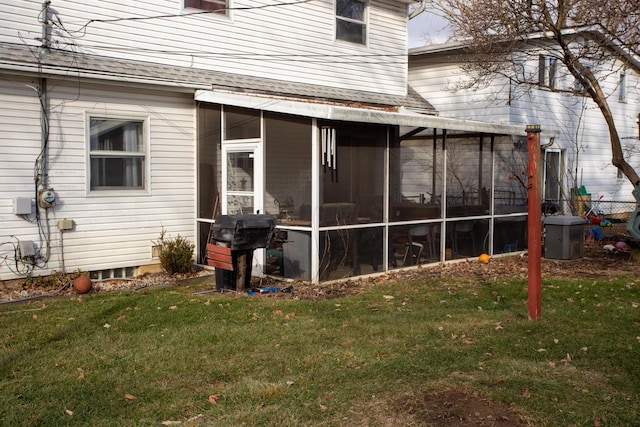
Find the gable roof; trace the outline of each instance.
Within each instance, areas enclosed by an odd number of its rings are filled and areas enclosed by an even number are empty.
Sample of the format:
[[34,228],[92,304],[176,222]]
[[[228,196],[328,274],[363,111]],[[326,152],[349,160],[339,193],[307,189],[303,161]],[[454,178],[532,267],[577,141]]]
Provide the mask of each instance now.
[[[610,51],[612,55],[622,61],[632,69],[640,74],[640,58],[637,52],[624,46],[622,42],[614,35],[610,33],[604,28],[598,25],[591,25],[591,26],[568,28],[561,31],[564,36],[570,36],[579,35],[594,40]],[[455,41],[439,44],[425,46],[409,49],[409,57],[416,56],[450,52],[468,49],[471,46],[463,41]],[[549,40],[553,40],[553,35],[545,33],[534,33],[526,36],[519,40],[513,40],[524,45],[530,42]]]
[[215,89],[245,93],[251,93],[343,105],[353,105],[396,112],[404,107],[435,115],[435,108],[415,91],[408,87],[406,96],[398,96],[308,84],[186,67],[175,66],[94,55],[71,51],[12,43],[0,43],[0,72],[14,72],[39,73],[45,76],[69,76],[130,83],[140,83],[170,87],[176,90]]

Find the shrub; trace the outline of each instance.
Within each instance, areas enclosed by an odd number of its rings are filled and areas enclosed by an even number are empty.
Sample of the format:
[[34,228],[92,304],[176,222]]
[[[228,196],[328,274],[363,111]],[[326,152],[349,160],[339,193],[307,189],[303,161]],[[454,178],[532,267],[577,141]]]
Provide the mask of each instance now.
[[170,274],[183,273],[191,272],[193,252],[196,246],[178,234],[176,238],[166,239],[164,228],[161,232],[159,241],[154,243],[160,246],[160,252],[159,257],[161,265],[166,272]]

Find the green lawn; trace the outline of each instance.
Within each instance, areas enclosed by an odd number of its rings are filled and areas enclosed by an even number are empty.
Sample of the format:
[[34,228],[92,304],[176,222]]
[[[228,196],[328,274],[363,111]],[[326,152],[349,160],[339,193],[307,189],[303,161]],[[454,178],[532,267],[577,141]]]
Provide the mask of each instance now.
[[193,293],[202,287],[183,287],[97,295],[82,298],[0,307],[0,424],[10,426],[76,425],[109,426],[145,425],[296,426],[428,425],[423,405],[431,393],[456,389],[489,402],[506,403],[532,426],[628,426],[640,424],[640,280],[622,277],[611,280],[544,280],[543,285],[543,317],[535,323],[527,319],[527,282],[505,279],[460,285],[452,281],[387,281],[356,297],[316,301]]

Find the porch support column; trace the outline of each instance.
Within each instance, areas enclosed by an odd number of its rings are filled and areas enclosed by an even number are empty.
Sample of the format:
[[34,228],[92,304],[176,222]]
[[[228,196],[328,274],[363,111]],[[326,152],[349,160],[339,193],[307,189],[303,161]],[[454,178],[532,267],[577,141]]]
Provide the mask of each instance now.
[[529,159],[528,166],[528,311],[530,321],[537,321],[541,316],[541,263],[542,229],[541,206],[540,153],[540,134],[541,130],[539,125],[528,125],[526,128]]

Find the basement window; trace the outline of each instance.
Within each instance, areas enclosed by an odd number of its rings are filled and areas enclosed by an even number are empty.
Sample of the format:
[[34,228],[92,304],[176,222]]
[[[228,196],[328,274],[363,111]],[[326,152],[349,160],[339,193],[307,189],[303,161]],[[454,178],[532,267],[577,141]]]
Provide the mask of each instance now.
[[336,0],[336,40],[340,40],[360,44],[366,44],[366,32],[367,28],[366,19],[367,6],[365,2],[358,0]]
[[90,125],[89,160],[90,190],[145,190],[145,179],[146,150],[144,140],[144,120],[136,120],[116,118],[103,118],[92,117],[89,119]]

